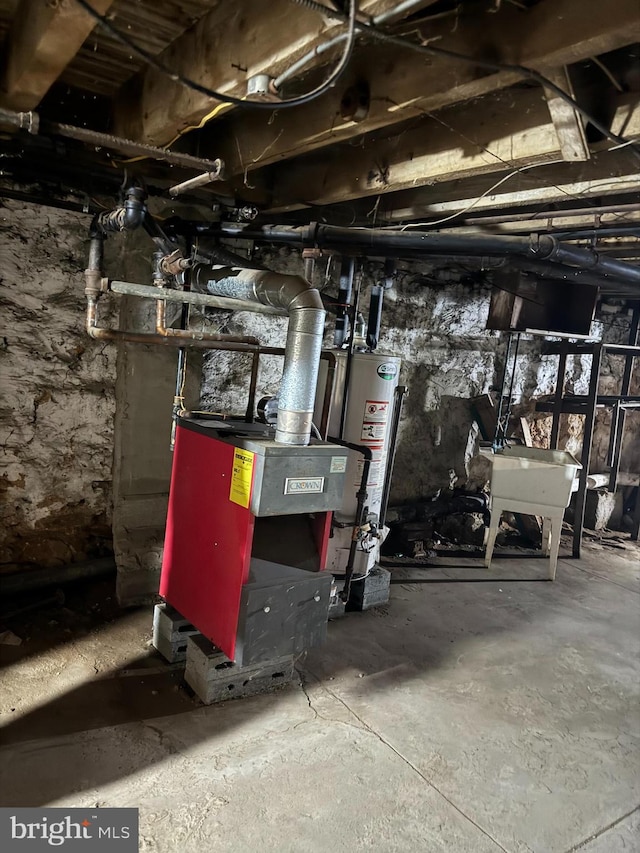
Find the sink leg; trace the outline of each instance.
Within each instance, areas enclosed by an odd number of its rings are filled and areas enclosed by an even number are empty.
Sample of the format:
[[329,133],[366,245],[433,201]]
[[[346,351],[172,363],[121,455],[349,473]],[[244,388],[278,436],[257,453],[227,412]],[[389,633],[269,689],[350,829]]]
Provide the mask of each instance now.
[[551,541],[550,554],[549,575],[549,579],[553,581],[555,579],[556,573],[562,527],[562,516],[551,519]]
[[489,570],[496,539],[502,512],[501,508],[494,506],[491,513],[491,520],[488,535],[485,553],[485,567]]
[[547,517],[543,517],[542,538],[542,550],[545,555],[549,557],[551,545],[551,540],[552,520]]

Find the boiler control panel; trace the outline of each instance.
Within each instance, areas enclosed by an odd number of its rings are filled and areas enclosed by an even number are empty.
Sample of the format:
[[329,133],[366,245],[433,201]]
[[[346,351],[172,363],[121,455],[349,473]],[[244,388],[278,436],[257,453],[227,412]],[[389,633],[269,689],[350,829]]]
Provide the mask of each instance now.
[[342,507],[349,450],[338,445],[313,439],[308,446],[294,446],[276,443],[271,437],[272,432],[262,428],[260,433],[243,422],[218,424],[214,422],[181,420],[181,426],[200,432],[234,447],[232,468],[229,472],[229,500],[248,509],[255,517],[288,515],[332,511]]

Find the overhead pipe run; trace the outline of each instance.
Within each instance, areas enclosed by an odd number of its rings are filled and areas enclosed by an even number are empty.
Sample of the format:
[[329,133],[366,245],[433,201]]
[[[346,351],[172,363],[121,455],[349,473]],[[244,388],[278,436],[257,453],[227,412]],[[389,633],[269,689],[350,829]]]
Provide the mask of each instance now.
[[307,445],[310,440],[318,372],[324,328],[325,312],[319,292],[302,277],[276,273],[271,271],[233,268],[202,264],[195,264],[192,270],[191,281],[215,296],[238,299],[287,310],[289,317],[282,382],[280,388],[275,441],[291,445]]
[[87,302],[86,315],[86,332],[95,340],[115,342],[126,342],[176,347],[186,347],[200,349],[215,349],[242,352],[256,352],[259,348],[259,341],[252,337],[241,338],[237,336],[230,336],[215,334],[206,335],[192,330],[169,330],[184,332],[179,336],[166,333],[164,309],[166,304],[163,300],[158,304],[162,310],[157,313],[156,332],[134,332],[105,328],[98,326],[98,300],[109,288],[109,282],[102,274],[104,235],[94,233],[91,240],[88,267],[85,271],[85,294]]
[[8,125],[35,135],[43,134],[73,139],[100,148],[115,150],[132,157],[140,157],[166,162],[179,167],[210,173],[222,172],[224,168],[223,161],[202,158],[153,146],[89,129],[52,121],[42,118],[35,112],[17,112],[0,108],[0,125]]
[[110,280],[108,284],[109,291],[120,294],[184,304],[194,305],[201,308],[208,307],[217,309],[238,311],[243,310],[277,316],[287,316],[287,312],[283,309],[246,301],[214,296],[210,294],[189,291],[175,290],[168,288],[160,289],[154,286],[116,280]]
[[341,250],[347,247],[356,248],[366,254],[400,258],[406,252],[454,257],[458,255],[492,257],[524,257],[586,270],[640,287],[640,268],[599,254],[596,250],[562,243],[546,234],[523,237],[507,235],[459,235],[447,233],[340,227],[315,223],[306,226],[248,225],[237,223],[222,223],[217,230],[226,236]]
[[[87,306],[86,325],[88,334],[95,339],[126,341],[170,346],[257,352],[260,348],[258,339],[254,337],[207,333],[191,329],[167,327],[166,304],[176,298],[169,284],[172,277],[188,270],[191,287],[198,285],[208,293],[180,292],[180,300],[185,304],[205,304],[206,297],[230,301],[238,307],[288,313],[289,320],[276,426],[275,442],[292,445],[307,445],[310,440],[316,388],[324,328],[325,312],[319,292],[305,278],[263,270],[196,262],[186,258],[148,213],[143,188],[133,187],[128,190],[125,203],[112,211],[101,213],[93,219],[88,267],[85,273]],[[120,282],[115,285],[120,291],[157,298],[155,333],[136,333],[99,327],[97,315],[98,299],[111,288],[102,273],[104,239],[107,233],[132,230],[142,225],[159,248],[154,255],[154,287],[148,289],[143,286]]]

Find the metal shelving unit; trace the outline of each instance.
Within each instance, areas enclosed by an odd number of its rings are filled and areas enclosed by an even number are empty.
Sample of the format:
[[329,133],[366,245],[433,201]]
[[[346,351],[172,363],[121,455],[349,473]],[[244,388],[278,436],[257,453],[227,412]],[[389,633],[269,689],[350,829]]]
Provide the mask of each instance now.
[[[624,345],[599,342],[565,341],[546,345],[544,354],[559,354],[559,361],[554,398],[547,402],[536,403],[536,411],[550,412],[553,416],[550,446],[553,450],[558,448],[560,418],[562,414],[579,414],[585,417],[584,431],[581,455],[582,469],[575,503],[573,545],[573,557],[580,557],[581,544],[586,504],[589,468],[596,414],[599,407],[612,409],[612,418],[607,459],[609,471],[608,491],[615,492],[618,485],[622,445],[627,410],[640,409],[640,396],[630,395],[630,391],[635,359],[640,357],[638,338],[640,319],[640,305],[633,312],[628,345]],[[566,396],[564,390],[568,355],[592,355],[592,361],[588,395]],[[604,354],[625,355],[625,365],[621,382],[619,395],[598,395],[602,359]],[[631,538],[637,542],[640,537],[640,495],[636,501]]]

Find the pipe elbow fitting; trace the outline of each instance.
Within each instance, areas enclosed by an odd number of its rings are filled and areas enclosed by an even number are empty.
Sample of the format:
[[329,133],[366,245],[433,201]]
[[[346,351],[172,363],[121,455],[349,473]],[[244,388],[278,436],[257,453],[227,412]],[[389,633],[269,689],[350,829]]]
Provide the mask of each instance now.
[[556,255],[558,251],[558,242],[555,237],[547,234],[530,235],[530,254],[538,258],[545,259],[553,259]]
[[134,230],[142,225],[147,212],[145,191],[139,187],[131,187],[127,192],[127,198],[124,205],[113,210],[99,214],[93,226],[103,233],[110,232],[118,232]]

